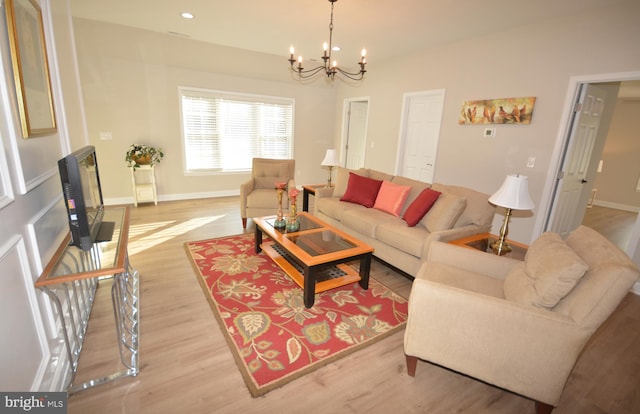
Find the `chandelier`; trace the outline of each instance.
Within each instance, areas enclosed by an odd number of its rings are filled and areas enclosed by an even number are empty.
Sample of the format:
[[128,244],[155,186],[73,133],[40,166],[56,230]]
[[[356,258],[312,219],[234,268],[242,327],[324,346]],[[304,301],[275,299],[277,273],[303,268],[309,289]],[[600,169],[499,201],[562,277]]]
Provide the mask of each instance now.
[[297,73],[300,79],[304,79],[312,77],[317,74],[324,72],[332,81],[336,74],[340,74],[352,80],[362,80],[366,71],[365,69],[366,61],[366,50],[362,48],[361,58],[358,64],[360,68],[358,72],[350,72],[339,67],[337,61],[331,59],[331,54],[333,50],[332,40],[333,28],[333,15],[334,5],[337,0],[328,0],[331,4],[331,12],[329,28],[329,43],[324,42],[323,47],[324,51],[322,56],[323,64],[311,69],[304,69],[302,56],[298,56],[297,61],[294,57],[294,49],[292,45],[290,48],[290,57],[289,59],[291,70]]

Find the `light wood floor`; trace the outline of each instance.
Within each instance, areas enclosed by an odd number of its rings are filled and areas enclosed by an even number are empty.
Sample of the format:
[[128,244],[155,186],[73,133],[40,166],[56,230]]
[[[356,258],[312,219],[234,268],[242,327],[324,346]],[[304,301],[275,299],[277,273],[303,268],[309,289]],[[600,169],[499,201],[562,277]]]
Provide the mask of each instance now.
[[[533,413],[533,402],[524,398],[425,362],[419,363],[415,379],[407,376],[403,351],[403,334],[399,333],[322,368],[260,398],[252,398],[246,388],[216,321],[196,279],[183,247],[184,242],[242,233],[237,197],[226,198],[161,203],[157,206],[146,204],[131,208],[132,217],[129,249],[132,263],[141,274],[141,371],[137,377],[123,379],[77,393],[69,398],[69,413],[361,413]],[[614,315],[592,338],[576,366],[555,413],[640,413],[640,297],[629,293]],[[101,282],[82,356],[78,376],[80,380],[104,375],[116,369],[113,324],[108,282]],[[371,275],[406,297],[411,287],[410,281],[374,260]],[[250,220],[247,232],[253,232],[253,226]]]
[[602,234],[623,250],[626,250],[631,235],[631,231],[637,219],[637,213],[594,205],[590,208],[587,208],[583,220],[582,224],[591,227]]

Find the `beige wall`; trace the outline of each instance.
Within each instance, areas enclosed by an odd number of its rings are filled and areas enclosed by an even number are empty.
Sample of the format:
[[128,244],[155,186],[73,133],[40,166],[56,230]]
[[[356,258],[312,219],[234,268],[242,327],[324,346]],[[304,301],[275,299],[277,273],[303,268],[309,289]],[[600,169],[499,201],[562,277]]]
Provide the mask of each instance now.
[[[485,36],[377,64],[371,63],[366,81],[356,90],[340,88],[337,104],[341,106],[344,98],[359,96],[370,96],[370,114],[368,132],[369,145],[366,156],[366,166],[394,172],[396,167],[396,151],[399,135],[402,97],[404,93],[444,88],[446,92],[434,180],[438,182],[464,185],[489,193],[496,191],[507,174],[518,172],[529,176],[531,195],[536,206],[530,218],[513,218],[509,236],[527,243],[533,238],[536,221],[541,213],[544,186],[556,167],[553,163],[553,153],[557,142],[563,135],[562,118],[571,77],[606,73],[640,71],[640,61],[637,42],[640,37],[640,2],[630,1],[619,6]],[[463,101],[471,99],[514,97],[533,96],[537,98],[531,125],[496,125],[496,138],[483,139],[484,126],[458,125],[458,117]],[[528,156],[536,157],[535,168],[526,168]],[[340,124],[335,126],[336,143],[339,143]],[[500,217],[495,217],[494,231],[500,223]]]
[[[324,82],[300,83],[292,80],[286,68],[286,57],[260,54],[206,44],[176,37],[78,19],[74,23],[90,140],[97,146],[103,167],[108,158],[109,172],[104,181],[106,198],[115,201],[131,199],[127,170],[122,159],[128,145],[136,141],[163,146],[168,155],[157,170],[160,197],[167,199],[201,195],[222,195],[235,191],[246,175],[185,177],[182,168],[177,88],[181,85],[296,98],[295,153],[298,183],[323,182],[326,172],[318,167],[326,148],[339,146],[342,124],[342,105],[345,98],[369,96],[370,102],[366,166],[395,173],[403,93],[435,89],[446,89],[445,104],[435,177],[436,181],[467,186],[489,193],[495,192],[507,174],[518,172],[530,176],[530,193],[537,207],[529,217],[513,219],[510,236],[519,241],[530,242],[546,204],[546,185],[555,168],[554,150],[563,137],[564,113],[572,77],[640,70],[640,58],[636,42],[640,35],[640,3],[632,0],[617,6],[480,37],[386,61],[371,60],[367,79],[358,86],[337,82],[331,86]],[[457,121],[462,101],[471,99],[514,97],[534,95],[537,99],[532,124],[524,126],[508,125],[496,126],[497,133],[494,139],[483,139],[483,126],[459,125]],[[100,131],[112,131],[113,141],[101,141],[97,138]],[[535,168],[526,168],[526,159],[531,156],[536,158]]]
[[640,178],[640,135],[638,125],[640,117],[640,101],[626,101],[618,98],[614,115],[602,156],[603,166],[602,172],[597,175],[594,187],[598,189],[596,203],[598,204],[638,211],[640,207],[640,191],[636,191],[636,187]]
[[[139,143],[163,147],[165,158],[156,170],[160,200],[239,194],[239,184],[248,179],[248,174],[186,176],[183,172],[181,129],[179,109],[178,87],[182,86],[265,95],[295,98],[295,138],[296,180],[299,184],[324,182],[327,173],[319,167],[325,152],[331,143],[334,118],[334,92],[326,82],[318,85],[303,85],[292,81],[287,69],[286,58],[249,52],[131,28],[78,19],[74,19],[78,56],[90,142],[96,146],[100,163],[104,197],[108,203],[126,203],[132,200],[129,170],[123,159],[130,144]],[[112,140],[99,140],[99,132],[111,132]]]

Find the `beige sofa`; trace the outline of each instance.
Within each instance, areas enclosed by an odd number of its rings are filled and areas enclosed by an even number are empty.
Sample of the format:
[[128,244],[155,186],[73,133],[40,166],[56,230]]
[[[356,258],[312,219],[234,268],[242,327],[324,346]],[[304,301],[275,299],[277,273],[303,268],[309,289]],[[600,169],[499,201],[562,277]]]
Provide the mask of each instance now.
[[626,254],[597,232],[581,225],[563,241],[557,233],[545,233],[530,245],[524,262],[446,243],[433,242],[427,261],[421,268],[412,285],[404,344],[409,376],[415,375],[417,359],[428,361],[536,400],[538,412],[550,412],[553,406],[557,406],[568,378],[586,342],[616,308],[640,275],[639,270]]
[[[435,240],[448,241],[475,234],[489,231],[495,214],[495,207],[488,203],[488,195],[464,187],[434,183],[430,184],[399,176],[395,176],[371,169],[350,170],[338,167],[334,187],[317,189],[315,194],[314,213],[317,217],[367,243],[375,248],[374,255],[378,258],[412,276],[416,275],[427,254],[430,244]],[[350,173],[376,180],[385,181],[400,186],[409,186],[410,190],[397,216],[376,208],[369,208],[359,204],[340,200],[348,190]],[[409,226],[403,217],[412,203],[427,187],[442,193],[425,216],[413,227]]]

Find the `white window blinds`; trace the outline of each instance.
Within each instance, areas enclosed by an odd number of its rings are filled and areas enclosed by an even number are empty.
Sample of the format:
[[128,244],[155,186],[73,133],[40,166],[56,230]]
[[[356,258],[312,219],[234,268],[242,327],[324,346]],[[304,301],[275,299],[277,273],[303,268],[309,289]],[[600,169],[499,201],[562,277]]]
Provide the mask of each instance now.
[[180,92],[186,167],[186,171],[237,171],[250,170],[252,166],[252,159],[256,157],[280,159],[292,158],[293,138],[293,99],[246,95],[232,93],[181,88]]

